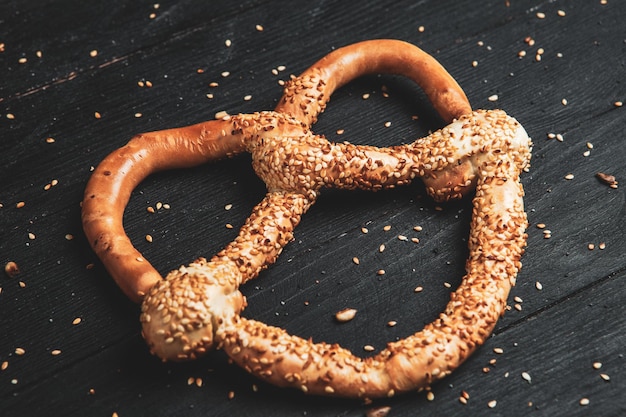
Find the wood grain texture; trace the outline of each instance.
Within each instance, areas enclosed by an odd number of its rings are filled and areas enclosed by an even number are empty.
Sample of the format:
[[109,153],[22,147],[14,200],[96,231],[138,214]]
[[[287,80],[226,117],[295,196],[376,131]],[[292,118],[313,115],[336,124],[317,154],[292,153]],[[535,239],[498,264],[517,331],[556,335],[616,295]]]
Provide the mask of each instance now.
[[[4,69],[0,93],[0,262],[16,261],[22,271],[17,277],[0,276],[0,364],[0,415],[189,415],[258,416],[262,415],[361,416],[371,407],[352,401],[312,398],[264,384],[229,363],[220,351],[192,364],[163,364],[151,357],[139,333],[138,308],[125,299],[89,248],[81,231],[79,203],[92,167],[136,133],[206,121],[222,110],[234,113],[273,109],[282,91],[277,81],[299,73],[332,49],[359,40],[387,37],[408,40],[434,55],[462,85],[474,108],[502,108],[521,122],[535,141],[531,171],[523,177],[530,226],[529,244],[507,314],[499,321],[492,339],[450,377],[432,387],[436,399],[429,402],[423,392],[373,404],[392,406],[389,415],[618,416],[626,413],[621,393],[626,389],[625,233],[626,113],[613,103],[626,100],[626,61],[625,4],[619,1],[488,1],[479,7],[472,1],[364,2],[318,1],[224,1],[136,2],[20,1],[0,0],[0,64]],[[244,315],[286,328],[299,336],[339,343],[366,357],[365,344],[381,349],[389,342],[413,333],[438,315],[463,274],[470,207],[469,200],[437,207],[419,184],[380,193],[325,191],[296,230],[296,240],[286,247],[277,264],[242,289],[250,301]],[[211,256],[231,240],[265,190],[244,156],[193,169],[161,173],[147,179],[137,189],[126,212],[125,227],[136,245],[163,274],[200,256]],[[405,79],[370,75],[339,89],[313,130],[333,140],[384,146],[411,141],[443,125],[418,89]],[[337,324],[333,313],[348,307],[359,310],[353,322]],[[614,190],[594,178],[598,171],[614,174],[620,183]],[[419,244],[398,240],[397,235],[419,238]],[[463,390],[470,395],[466,405],[458,402]],[[271,70],[283,65],[287,68],[275,76]],[[169,203],[169,209],[145,210]]]

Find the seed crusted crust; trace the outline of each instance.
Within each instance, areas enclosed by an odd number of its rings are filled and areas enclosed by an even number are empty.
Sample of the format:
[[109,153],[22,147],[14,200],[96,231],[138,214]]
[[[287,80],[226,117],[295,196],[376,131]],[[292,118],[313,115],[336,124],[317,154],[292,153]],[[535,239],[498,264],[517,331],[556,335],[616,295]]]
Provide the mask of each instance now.
[[[529,166],[531,142],[520,124],[500,110],[473,112],[463,92],[454,79],[431,57],[413,45],[391,39],[360,42],[332,52],[288,83],[275,111],[232,116],[187,127],[139,135],[106,158],[95,171],[87,187],[83,204],[83,226],[90,243],[122,290],[134,301],[142,302],[141,315],[144,336],[152,352],[165,360],[191,360],[214,348],[223,348],[232,360],[259,377],[276,385],[294,387],[311,394],[374,398],[422,388],[454,371],[488,336],[505,309],[507,296],[518,272],[526,240],[526,226],[520,173]],[[374,357],[362,359],[340,346],[313,342],[239,315],[247,302],[237,288],[276,260],[285,245],[293,238],[293,230],[324,187],[376,190],[408,184],[417,177],[422,178],[430,195],[439,202],[462,197],[475,189],[466,275],[438,319],[413,335],[393,343]],[[131,192],[140,181],[156,170],[192,166],[245,151],[251,152],[254,170],[267,186],[268,194],[255,208],[234,241],[208,261],[203,258],[169,273],[165,280],[133,246],[124,231],[121,220]],[[309,130],[336,88],[363,74],[388,72],[404,75],[419,83],[448,126],[410,144],[383,148],[331,142]]]

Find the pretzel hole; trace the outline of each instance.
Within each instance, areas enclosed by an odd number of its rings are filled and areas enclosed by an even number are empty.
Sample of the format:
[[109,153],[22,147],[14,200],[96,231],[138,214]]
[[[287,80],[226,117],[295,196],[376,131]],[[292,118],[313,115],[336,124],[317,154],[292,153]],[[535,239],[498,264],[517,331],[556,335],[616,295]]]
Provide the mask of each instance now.
[[[254,280],[239,288],[248,298],[248,307],[242,312],[242,316],[286,329],[289,333],[318,342],[337,343],[361,357],[373,356],[390,342],[407,337],[420,328],[436,319],[449,301],[450,295],[460,284],[468,251],[467,244],[471,214],[471,199],[446,203],[443,211],[436,210],[433,201],[423,193],[420,199],[412,185],[375,193],[359,191],[324,190],[317,202],[305,215],[295,232],[295,241],[286,246],[276,263]],[[347,323],[337,323],[333,317],[336,312],[347,307],[359,310],[354,319]],[[398,235],[421,238],[419,243],[399,240]],[[418,224],[424,227],[420,233],[412,229]],[[359,266],[351,262],[354,256],[360,258]],[[424,288],[420,294],[414,291],[417,285]],[[365,345],[374,346],[374,351],[364,350]],[[391,320],[398,321],[394,327],[387,326]],[[383,231],[384,225],[393,225],[389,231]],[[385,275],[376,274],[379,269],[385,269]],[[380,244],[385,244],[385,251],[379,252]],[[362,233],[361,227],[369,229],[367,234]]]

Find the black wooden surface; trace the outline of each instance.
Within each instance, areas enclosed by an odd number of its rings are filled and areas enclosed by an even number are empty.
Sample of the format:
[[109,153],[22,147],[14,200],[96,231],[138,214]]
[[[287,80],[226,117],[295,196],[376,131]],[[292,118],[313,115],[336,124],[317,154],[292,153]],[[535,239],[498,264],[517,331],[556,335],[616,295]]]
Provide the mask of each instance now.
[[[375,406],[391,406],[389,415],[580,416],[626,416],[626,314],[625,195],[622,187],[610,188],[594,176],[605,171],[623,182],[626,175],[626,108],[617,105],[626,99],[626,3],[620,0],[444,1],[345,2],[339,1],[165,1],[91,2],[72,0],[26,1],[0,0],[0,262],[16,262],[22,271],[16,277],[0,276],[0,415],[81,416],[283,416],[359,416]],[[432,402],[423,391],[365,405],[357,401],[307,397],[299,392],[271,387],[229,364],[221,351],[190,364],[163,364],[150,355],[139,334],[138,307],[126,300],[88,247],[80,225],[80,200],[92,167],[136,133],[205,121],[223,110],[233,113],[272,109],[283,92],[278,82],[300,72],[335,47],[371,38],[397,38],[413,42],[438,58],[462,85],[475,108],[502,108],[524,125],[535,142],[532,170],[523,177],[529,221],[529,244],[508,311],[487,343],[450,377],[432,386]],[[381,350],[386,343],[411,334],[438,315],[463,274],[469,216],[469,200],[436,207],[418,183],[405,188],[379,193],[326,191],[304,219],[277,263],[243,288],[250,304],[244,315],[285,327],[295,335],[342,344],[365,357],[364,344]],[[254,175],[246,155],[199,168],[155,174],[138,187],[126,212],[125,227],[137,246],[163,274],[200,256],[211,256],[229,242],[265,189]],[[339,90],[313,130],[332,139],[383,146],[411,141],[443,125],[418,89],[407,80],[390,76],[369,76]],[[346,306],[359,309],[354,321],[339,325],[332,315]],[[398,234],[421,239],[418,244],[398,240]],[[458,401],[463,392],[470,394],[466,405]],[[149,213],[159,203],[170,205]]]

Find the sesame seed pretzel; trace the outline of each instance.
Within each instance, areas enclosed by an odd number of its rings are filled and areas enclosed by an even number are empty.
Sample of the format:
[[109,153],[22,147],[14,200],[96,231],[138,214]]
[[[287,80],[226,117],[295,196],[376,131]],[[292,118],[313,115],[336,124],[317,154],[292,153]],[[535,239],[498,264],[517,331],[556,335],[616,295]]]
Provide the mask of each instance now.
[[[520,173],[529,165],[531,141],[521,125],[502,111],[472,111],[467,98],[457,83],[435,59],[411,44],[395,40],[371,40],[335,50],[288,83],[275,111],[238,115],[185,127],[137,135],[126,145],[110,154],[95,170],[85,190],[82,211],[84,230],[93,248],[124,293],[141,305],[142,332],[152,352],[164,360],[178,361],[197,358],[213,348],[223,348],[230,358],[249,372],[272,384],[299,388],[306,393],[350,397],[375,398],[423,388],[452,372],[489,336],[506,305],[509,290],[515,282],[526,241],[526,219]],[[339,346],[309,341],[289,334],[285,330],[239,316],[247,301],[237,287],[253,278],[274,261],[293,236],[293,230],[324,187],[377,190],[410,183],[416,177],[422,178],[430,195],[437,201],[447,201],[475,190],[465,277],[441,315],[419,332],[390,344],[375,356],[364,359]],[[267,186],[267,195],[253,210],[234,241],[209,260],[201,258],[162,277],[133,246],[122,227],[123,212],[134,188],[148,175],[159,170],[193,166],[246,151],[251,152],[254,170]],[[360,75],[379,72],[401,74],[419,83],[440,115],[451,124],[413,143],[385,148],[331,142],[309,130],[335,90]]]

